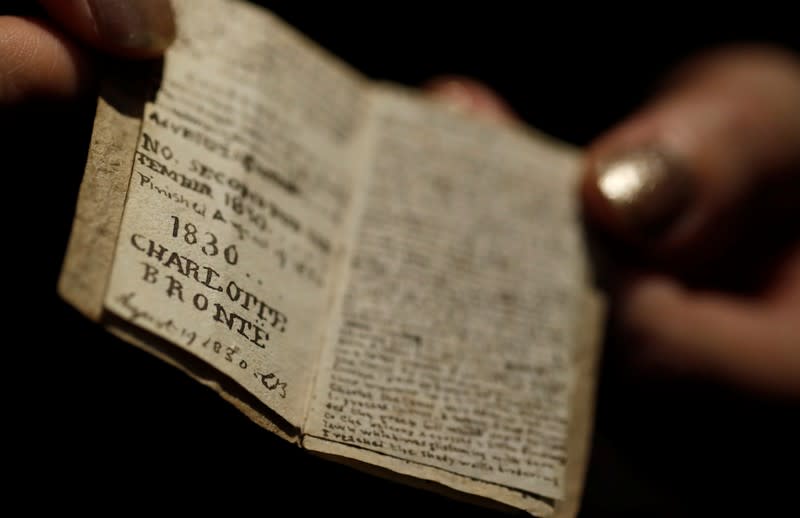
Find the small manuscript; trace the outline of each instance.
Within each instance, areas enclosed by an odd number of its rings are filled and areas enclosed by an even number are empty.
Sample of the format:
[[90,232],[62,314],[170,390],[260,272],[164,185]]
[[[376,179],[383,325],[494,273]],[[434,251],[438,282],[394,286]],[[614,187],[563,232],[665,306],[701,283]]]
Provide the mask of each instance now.
[[238,0],[175,0],[180,35],[162,62],[131,82],[110,74],[99,100],[93,139],[59,289],[65,299],[121,337],[173,364],[215,390],[259,424],[312,452],[365,469],[484,503],[524,510],[535,515],[574,515],[580,496],[595,380],[601,301],[593,289],[575,194],[580,156],[578,150],[517,125],[498,126],[444,108],[403,87],[369,81],[301,36],[270,13]]

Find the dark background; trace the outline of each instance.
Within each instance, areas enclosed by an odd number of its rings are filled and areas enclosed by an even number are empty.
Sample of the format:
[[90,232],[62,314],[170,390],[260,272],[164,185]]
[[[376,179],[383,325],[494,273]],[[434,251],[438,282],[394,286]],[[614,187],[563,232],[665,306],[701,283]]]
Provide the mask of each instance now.
[[[67,240],[89,137],[94,100],[68,104],[41,104],[3,112],[0,132],[6,197],[5,288],[11,309],[4,309],[6,326],[19,328],[18,336],[5,338],[7,430],[5,465],[19,486],[42,495],[28,504],[55,509],[165,512],[162,501],[181,511],[247,507],[258,513],[322,508],[359,515],[414,513],[484,515],[487,511],[368,476],[298,451],[257,427],[211,392],[172,368],[115,339],[62,302],[54,290]],[[514,8],[515,3],[453,4],[433,10],[429,4],[373,3],[371,7],[295,1],[272,3],[280,15],[369,76],[416,85],[442,72],[475,76],[497,89],[532,126],[582,146],[641,102],[669,66],[698,49],[730,41],[764,40],[800,49],[795,31],[780,24],[792,17],[771,11],[711,12],[700,18],[695,11],[670,12],[666,6],[617,13],[588,11],[576,5],[530,9]],[[612,340],[605,351],[592,458],[583,505],[583,516],[795,515],[800,459],[798,404],[761,398],[711,384],[641,377],[630,371]]]

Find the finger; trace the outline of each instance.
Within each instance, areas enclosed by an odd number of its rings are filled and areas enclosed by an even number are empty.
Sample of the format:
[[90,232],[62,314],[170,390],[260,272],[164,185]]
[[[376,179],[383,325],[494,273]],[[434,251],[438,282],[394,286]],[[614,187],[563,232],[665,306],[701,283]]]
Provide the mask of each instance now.
[[472,114],[487,120],[504,123],[513,121],[517,118],[510,106],[497,94],[489,87],[477,81],[471,79],[452,76],[454,77],[438,77],[425,84],[424,89],[430,97],[440,101],[456,111]]
[[0,19],[0,97],[0,107],[7,107],[30,99],[45,98],[68,98],[77,94],[91,82],[87,59],[76,45],[40,21],[3,15]]
[[619,308],[621,321],[639,344],[640,358],[645,365],[706,377],[713,377],[770,393],[800,396],[800,328],[797,324],[798,303],[782,297],[771,304],[757,305],[746,300],[738,300],[713,294],[692,292],[684,289],[673,280],[663,277],[644,277],[633,282],[621,297]]
[[630,242],[667,253],[693,250],[721,236],[720,232],[729,229],[749,204],[754,193],[778,192],[785,195],[788,207],[800,202],[800,65],[795,57],[777,50],[761,48],[739,48],[720,51],[704,56],[685,66],[665,92],[639,112],[592,145],[582,188],[584,204],[594,222]]
[[81,40],[100,50],[122,56],[136,58],[146,58],[158,56],[173,42],[176,33],[174,14],[169,0],[39,0],[52,17]]

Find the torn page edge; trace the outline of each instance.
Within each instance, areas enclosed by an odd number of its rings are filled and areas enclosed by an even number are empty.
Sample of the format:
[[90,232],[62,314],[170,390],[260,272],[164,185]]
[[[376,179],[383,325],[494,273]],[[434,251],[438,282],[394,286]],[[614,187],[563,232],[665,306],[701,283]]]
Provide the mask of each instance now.
[[229,403],[255,423],[285,440],[299,445],[299,430],[241,387],[233,380],[198,358],[172,344],[137,327],[110,313],[106,312],[103,316],[103,323],[108,331],[125,341],[137,347],[180,370],[201,384],[213,390]]
[[124,114],[101,97],[98,101],[96,118],[85,173],[80,187],[78,203],[69,242],[58,285],[58,292],[69,303],[90,319],[99,321],[113,261],[113,254],[117,241],[124,204],[132,171],[134,154],[141,124],[141,117]]
[[453,498],[475,504],[507,511],[522,510],[534,516],[550,516],[553,511],[552,501],[494,484],[487,483],[432,467],[421,468],[419,464],[393,457],[306,435],[303,439],[303,446],[311,452],[350,466],[373,475],[438,493]]

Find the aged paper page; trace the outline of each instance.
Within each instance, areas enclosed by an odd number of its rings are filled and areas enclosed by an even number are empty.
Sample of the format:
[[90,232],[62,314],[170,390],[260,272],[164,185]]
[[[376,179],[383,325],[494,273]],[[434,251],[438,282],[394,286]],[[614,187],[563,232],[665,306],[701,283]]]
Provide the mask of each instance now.
[[351,265],[338,321],[332,323],[305,432],[306,447],[375,464],[541,513],[543,503],[564,499],[577,358],[586,356],[585,326],[595,329],[597,311],[589,292],[586,255],[582,242],[574,192],[579,156],[573,150],[529,134],[476,123],[393,90],[377,91],[370,119],[372,136],[367,157],[370,170],[358,225]]
[[214,0],[175,1],[179,24],[179,39],[166,56],[163,79],[155,101],[147,105],[138,142],[105,305],[115,316],[183,349],[222,372],[294,426],[299,426],[307,404],[331,297],[330,275],[342,245],[342,224],[353,189],[353,177],[346,165],[358,137],[365,103],[359,77],[312,48],[270,14],[241,2]]

